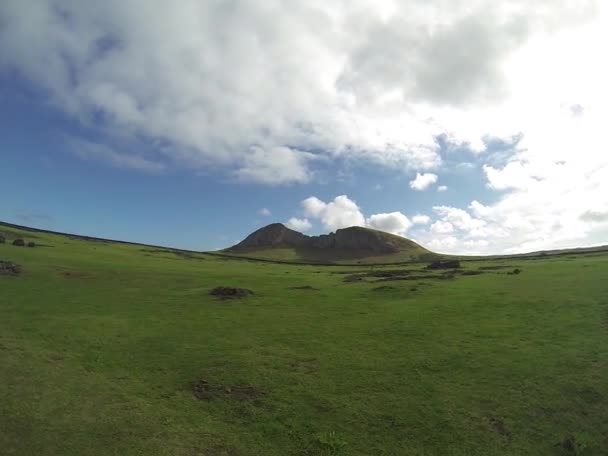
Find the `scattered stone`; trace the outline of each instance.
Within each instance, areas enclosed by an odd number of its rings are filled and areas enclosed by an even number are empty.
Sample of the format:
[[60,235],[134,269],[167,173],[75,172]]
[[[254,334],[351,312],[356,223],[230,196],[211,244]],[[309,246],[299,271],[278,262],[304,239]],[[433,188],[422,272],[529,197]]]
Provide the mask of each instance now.
[[27,243],[27,247],[32,248],[36,246],[35,242],[31,241]]
[[243,288],[218,286],[220,287],[213,288],[210,292],[211,295],[224,299],[241,298],[249,296],[255,293],[251,290]]
[[17,264],[10,262],[4,261],[0,261],[0,275],[17,275],[21,273],[22,271],[21,267]]
[[471,276],[483,274],[483,271],[475,270],[465,270],[467,271],[463,271],[462,274],[464,276]]
[[19,238],[18,238],[14,240],[12,244],[15,246],[19,246],[21,247],[25,246],[25,241],[23,239]]
[[460,262],[457,260],[444,260],[446,261],[438,260],[440,261],[435,261],[429,264],[426,268],[429,269],[457,269],[461,267]]
[[313,287],[309,285],[304,285],[306,286],[295,286],[290,288],[290,289],[297,290],[318,290],[318,289]]
[[396,289],[395,287],[389,286],[380,286],[372,289],[372,291],[382,292],[385,291],[391,291]]
[[349,275],[344,277],[343,282],[348,283],[359,282],[363,280],[361,276],[359,275]]
[[253,401],[260,398],[265,395],[265,393],[253,385],[240,385],[234,386],[212,385],[205,379],[201,379],[191,385],[193,393],[199,400],[212,400],[218,398],[232,399],[239,401]]
[[521,269],[517,268],[514,269],[514,270],[507,273],[507,274],[512,275],[519,275],[522,271]]

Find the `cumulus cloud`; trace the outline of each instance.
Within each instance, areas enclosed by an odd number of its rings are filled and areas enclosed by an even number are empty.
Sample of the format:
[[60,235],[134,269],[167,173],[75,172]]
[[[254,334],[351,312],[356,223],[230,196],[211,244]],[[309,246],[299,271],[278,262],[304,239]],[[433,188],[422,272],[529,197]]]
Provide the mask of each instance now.
[[437,234],[444,234],[451,233],[455,230],[454,229],[453,225],[449,222],[445,221],[435,221],[431,226],[431,232]]
[[428,224],[431,220],[429,216],[425,215],[415,215],[412,219],[413,224],[424,225]]
[[304,232],[308,231],[312,228],[312,224],[306,218],[302,219],[296,218],[297,217],[292,217],[286,222],[286,226],[292,229],[300,232]]
[[[592,89],[603,86],[603,75],[584,70],[585,88],[578,83],[577,68],[589,68],[598,61],[593,52],[581,53],[588,43],[605,42],[598,1],[586,0],[568,2],[511,0],[427,1],[378,2],[370,0],[295,3],[242,0],[227,3],[182,0],[179,8],[159,0],[140,2],[78,2],[6,0],[0,3],[0,68],[14,70],[44,92],[45,100],[88,128],[118,141],[125,138],[153,148],[165,158],[164,166],[220,170],[241,180],[273,185],[308,182],[324,161],[312,161],[305,151],[316,150],[325,157],[370,161],[397,169],[429,171],[442,165],[438,136],[443,135],[478,152],[484,150],[482,138],[489,134],[502,137],[536,128],[541,114],[552,108],[558,91],[569,107],[580,106],[572,120],[585,120],[596,102]],[[599,35],[580,41],[546,41],[592,20],[598,23]],[[114,148],[123,151],[109,161],[125,162],[124,155],[135,154],[134,168],[151,169],[136,152],[120,145]],[[533,47],[535,42],[546,43],[541,52]],[[526,105],[526,115],[522,117],[522,100]]]
[[[320,221],[325,229],[332,231],[353,226],[358,226],[367,227],[404,236],[414,223],[407,216],[400,212],[383,213],[373,214],[366,219],[357,203],[345,195],[339,195],[334,200],[327,203],[314,196],[309,197],[301,202],[301,206],[306,216]],[[418,215],[416,223],[428,223],[428,216]]]
[[248,182],[255,182],[274,185],[278,184],[301,183],[307,183],[311,178],[307,163],[314,155],[307,153],[295,150],[285,147],[277,147],[264,149],[260,147],[252,147],[250,153],[243,158],[243,161],[239,168],[234,171],[234,175],[238,180]]
[[400,212],[393,212],[391,213],[381,213],[373,215],[367,219],[367,226],[372,228],[391,233],[400,235],[404,235],[412,225],[412,223],[409,218]]
[[360,209],[356,203],[345,195],[336,196],[333,201],[326,203],[319,199],[313,196],[302,201],[301,205],[305,214],[309,217],[319,219],[325,228],[332,231],[353,226],[365,226],[365,219]]
[[432,185],[437,182],[438,176],[432,173],[423,173],[425,174],[416,173],[416,178],[409,183],[410,187],[411,188],[418,191],[422,191],[426,189]]

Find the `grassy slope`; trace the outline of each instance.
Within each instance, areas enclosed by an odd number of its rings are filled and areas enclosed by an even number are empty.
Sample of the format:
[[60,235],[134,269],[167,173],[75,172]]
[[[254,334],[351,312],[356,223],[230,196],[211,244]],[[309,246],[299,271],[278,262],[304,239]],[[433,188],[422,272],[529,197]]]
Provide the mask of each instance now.
[[[555,445],[570,433],[587,442],[586,455],[606,454],[608,443],[608,282],[608,256],[561,257],[536,261],[518,259],[504,262],[524,269],[518,276],[491,271],[483,275],[444,280],[343,283],[339,267],[291,266],[228,260],[202,255],[189,258],[169,253],[141,251],[146,247],[76,240],[36,232],[25,237],[50,246],[31,249],[0,245],[0,259],[21,263],[26,271],[21,277],[0,277],[0,446],[4,455],[292,455],[311,454],[380,455],[542,455],[572,454]],[[267,393],[257,404],[220,398],[207,402],[194,399],[187,384],[202,377],[221,385],[254,384]],[[251,287],[257,295],[242,301],[216,301],[207,295],[208,289],[220,284]],[[341,451],[325,453],[317,435],[331,431],[347,444]],[[471,270],[495,263],[465,263]],[[294,290],[298,285],[311,285],[318,290]],[[373,291],[380,284],[395,289]]]

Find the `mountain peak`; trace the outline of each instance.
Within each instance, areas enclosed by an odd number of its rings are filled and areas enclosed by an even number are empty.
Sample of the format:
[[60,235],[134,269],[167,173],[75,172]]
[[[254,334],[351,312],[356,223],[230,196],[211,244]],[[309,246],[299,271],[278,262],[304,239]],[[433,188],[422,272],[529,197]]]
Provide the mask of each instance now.
[[227,250],[228,252],[241,253],[249,253],[261,250],[280,248],[291,248],[318,252],[355,253],[370,256],[392,254],[412,250],[428,252],[417,244],[403,237],[372,229],[359,226],[355,226],[339,229],[332,233],[316,236],[308,236],[293,230],[280,223],[272,223],[253,232],[241,242]]

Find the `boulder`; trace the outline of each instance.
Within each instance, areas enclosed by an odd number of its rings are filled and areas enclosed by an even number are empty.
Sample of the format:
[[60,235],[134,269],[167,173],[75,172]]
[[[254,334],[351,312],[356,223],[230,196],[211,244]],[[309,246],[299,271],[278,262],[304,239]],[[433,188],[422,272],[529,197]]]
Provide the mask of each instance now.
[[22,247],[26,245],[24,240],[20,238],[18,238],[14,240],[12,244],[15,246],[19,246]]
[[30,247],[31,248],[36,246],[35,242],[31,241],[27,243],[27,247]]

